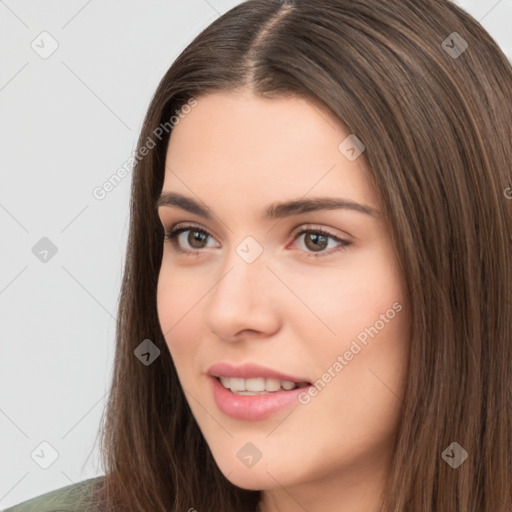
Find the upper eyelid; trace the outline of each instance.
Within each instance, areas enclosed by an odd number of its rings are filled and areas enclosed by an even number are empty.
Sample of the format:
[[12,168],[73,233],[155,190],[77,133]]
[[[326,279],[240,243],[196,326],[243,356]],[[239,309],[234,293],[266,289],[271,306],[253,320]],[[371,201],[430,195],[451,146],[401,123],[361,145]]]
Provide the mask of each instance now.
[[[216,238],[218,238],[214,231],[201,225],[201,221],[173,221],[169,222],[165,221],[166,216],[165,211],[167,214],[168,209],[160,207],[156,211],[157,217],[165,230],[167,226],[172,226],[168,230],[174,229],[177,225],[192,223],[191,226],[205,231]],[[338,229],[333,227],[323,227],[325,226],[317,227],[322,224],[317,224],[303,220],[297,227],[292,230],[292,233],[296,234],[300,227],[306,226],[313,226],[304,229],[312,229],[335,230],[340,232],[340,234],[328,234],[331,236],[339,238],[343,237],[347,237],[349,241],[357,241],[359,237],[353,235],[347,231]]]
[[162,225],[164,226],[164,230],[168,233],[178,230],[189,230],[195,229],[199,231],[203,231],[211,237],[217,239],[217,236],[208,229],[198,224],[186,222],[177,222],[172,224],[168,229],[162,220]]

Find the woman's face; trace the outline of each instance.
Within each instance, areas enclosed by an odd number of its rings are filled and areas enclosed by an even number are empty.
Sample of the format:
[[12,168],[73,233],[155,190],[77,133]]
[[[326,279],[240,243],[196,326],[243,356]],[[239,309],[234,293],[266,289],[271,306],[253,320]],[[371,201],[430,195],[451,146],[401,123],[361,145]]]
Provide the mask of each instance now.
[[[162,201],[157,212],[167,233],[177,224],[187,229],[164,243],[157,298],[159,321],[189,405],[221,471],[234,484],[245,489],[286,489],[296,497],[309,488],[342,483],[371,492],[373,479],[380,478],[389,467],[403,391],[409,334],[403,278],[375,191],[371,187],[357,141],[322,105],[302,99],[264,99],[248,94],[216,93],[200,98],[174,128],[168,148],[162,194],[176,193],[187,198],[179,208],[174,200]],[[296,390],[268,391],[263,395],[235,394],[209,373],[236,378],[223,381],[235,390],[283,387],[282,379],[271,378],[273,371],[313,385]],[[300,208],[296,205],[321,198],[361,204],[374,214],[351,208]],[[206,210],[208,217],[184,206],[196,203]],[[250,373],[241,366],[250,363],[266,367]],[[224,368],[210,371],[219,362],[234,366],[234,371]]]

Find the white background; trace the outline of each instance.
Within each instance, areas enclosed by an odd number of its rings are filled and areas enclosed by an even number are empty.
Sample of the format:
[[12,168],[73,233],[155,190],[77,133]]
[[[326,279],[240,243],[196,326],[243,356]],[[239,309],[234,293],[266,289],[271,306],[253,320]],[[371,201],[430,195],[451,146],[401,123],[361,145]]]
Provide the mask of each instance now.
[[[101,201],[92,196],[93,188],[100,186],[133,154],[145,111],[157,84],[176,57],[201,30],[240,1],[234,0],[101,0],[0,0],[0,231],[1,235],[0,286],[0,505],[2,509],[42,493],[102,474],[95,439],[111,376],[117,306],[127,239],[131,174]],[[512,57],[512,35],[509,29],[512,18],[512,0],[465,0],[457,2],[483,24],[508,54]],[[57,247],[57,253],[44,264],[32,252],[33,246],[45,236]],[[33,50],[31,43],[50,50],[52,40],[40,35],[45,30],[59,43],[56,51],[44,60]],[[46,470],[39,466],[31,456],[43,463],[50,461],[51,449],[39,443],[48,442],[59,456]]]

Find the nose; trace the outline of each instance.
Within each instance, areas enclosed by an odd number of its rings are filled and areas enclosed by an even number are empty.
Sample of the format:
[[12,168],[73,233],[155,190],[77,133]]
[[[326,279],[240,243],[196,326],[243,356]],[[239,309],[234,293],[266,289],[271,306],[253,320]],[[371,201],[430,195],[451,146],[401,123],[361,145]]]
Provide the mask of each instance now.
[[230,256],[227,260],[207,298],[208,304],[205,310],[205,322],[208,329],[222,339],[228,341],[237,341],[248,336],[255,336],[259,337],[271,335],[278,330],[280,322],[279,318],[278,289],[280,282],[269,269],[263,252],[252,262],[251,258],[245,259],[233,248]]

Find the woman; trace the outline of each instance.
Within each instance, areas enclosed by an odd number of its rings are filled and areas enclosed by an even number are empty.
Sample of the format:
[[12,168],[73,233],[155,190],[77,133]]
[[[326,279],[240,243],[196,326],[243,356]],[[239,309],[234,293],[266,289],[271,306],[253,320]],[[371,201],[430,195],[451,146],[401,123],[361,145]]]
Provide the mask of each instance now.
[[512,172],[512,68],[497,44],[473,18],[448,1],[315,0],[286,2],[247,0],[215,21],[186,48],[164,76],[152,100],[139,140],[132,183],[131,222],[119,312],[114,376],[101,440],[106,476],[65,488],[44,511],[72,505],[74,510],[237,511],[472,512],[509,512],[512,506]]

